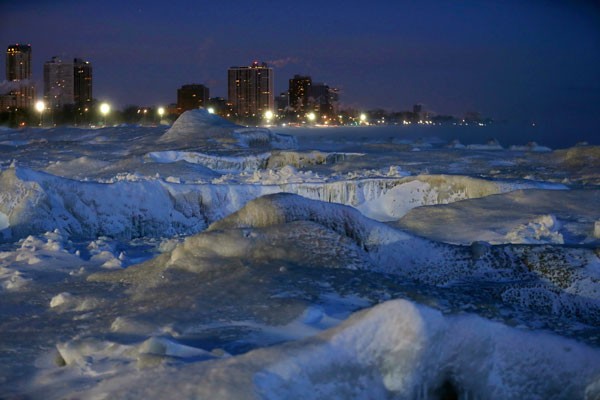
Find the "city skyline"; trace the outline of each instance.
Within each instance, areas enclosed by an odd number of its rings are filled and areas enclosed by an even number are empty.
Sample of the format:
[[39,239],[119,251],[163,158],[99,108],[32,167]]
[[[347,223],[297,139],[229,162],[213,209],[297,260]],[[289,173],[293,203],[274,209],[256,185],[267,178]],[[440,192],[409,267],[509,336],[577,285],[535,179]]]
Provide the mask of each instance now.
[[235,7],[184,1],[169,5],[154,1],[118,3],[108,0],[100,7],[95,2],[62,0],[54,2],[24,0],[16,4],[1,4],[0,11],[4,15],[0,33],[1,43],[31,43],[33,47],[33,78],[40,88],[43,62],[54,56],[65,58],[76,55],[92,61],[95,67],[94,97],[122,107],[129,104],[150,105],[175,103],[177,87],[194,82],[205,84],[215,97],[227,97],[227,68],[254,60],[264,61],[275,69],[274,95],[287,90],[287,80],[297,74],[311,76],[341,91],[341,105],[366,109],[379,108],[394,110],[410,109],[417,102],[434,112],[457,115],[473,110],[498,118],[537,120],[544,119],[592,126],[598,122],[596,107],[600,102],[600,85],[597,72],[600,68],[600,14],[593,2],[490,1],[486,3],[470,1],[455,5],[432,1],[364,6],[361,2],[350,1],[335,5],[311,2],[256,6],[241,4]]

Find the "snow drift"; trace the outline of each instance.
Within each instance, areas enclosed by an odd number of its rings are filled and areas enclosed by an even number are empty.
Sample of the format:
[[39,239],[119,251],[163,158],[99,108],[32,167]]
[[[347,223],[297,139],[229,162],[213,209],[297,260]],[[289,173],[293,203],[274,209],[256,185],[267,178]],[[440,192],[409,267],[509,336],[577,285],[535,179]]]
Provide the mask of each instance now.
[[190,145],[208,144],[207,142],[219,143],[225,148],[237,147],[242,148],[254,147],[293,148],[297,145],[294,136],[273,133],[267,128],[246,128],[232,123],[214,114],[210,114],[206,109],[196,109],[184,112],[158,141],[161,142],[186,142]]
[[[253,351],[241,356],[220,359],[213,354],[160,339],[151,339],[136,346],[111,346],[100,343],[94,346],[77,343],[61,346],[60,354],[69,366],[82,368],[87,361],[121,354],[120,360],[143,360],[144,354],[213,360],[137,370],[105,377],[96,387],[69,394],[89,398],[111,397],[130,398],[165,398],[177,393],[178,398],[252,399],[307,398],[385,398],[392,397],[420,399],[453,397],[486,399],[490,398],[594,398],[599,395],[600,351],[547,333],[536,333],[509,327],[471,315],[445,316],[438,311],[403,300],[394,300],[355,314],[341,325],[309,339]],[[60,398],[61,392],[53,396],[52,388],[48,398]]]

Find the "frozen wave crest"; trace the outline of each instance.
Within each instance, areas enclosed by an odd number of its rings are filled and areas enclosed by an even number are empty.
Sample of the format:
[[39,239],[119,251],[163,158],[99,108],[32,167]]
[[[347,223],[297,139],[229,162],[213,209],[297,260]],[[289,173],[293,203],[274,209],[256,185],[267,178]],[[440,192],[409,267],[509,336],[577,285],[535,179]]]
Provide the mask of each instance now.
[[[412,177],[346,180],[327,182],[289,182],[283,181],[284,172],[294,173],[293,169],[282,169],[280,174],[269,179],[258,176],[259,182],[252,182],[252,175],[247,183],[229,184],[213,183],[185,184],[174,178],[164,180],[159,177],[141,179],[133,174],[103,183],[68,179],[22,167],[11,167],[0,172],[0,179],[4,189],[0,194],[0,237],[5,240],[15,239],[60,228],[73,237],[91,238],[103,235],[121,238],[149,236],[154,237],[197,233],[213,222],[230,213],[237,211],[249,201],[265,194],[284,192],[296,193],[311,199],[350,205],[372,218],[383,221],[396,220],[413,208],[424,205],[441,204],[513,190],[517,188],[537,187],[530,183],[493,182],[469,177],[441,175],[425,175]],[[191,161],[204,164],[216,169],[253,169],[268,162],[268,153],[244,157],[215,157],[194,152],[173,152],[152,153],[155,161],[172,163]]]
[[268,159],[271,154],[265,153],[256,155],[238,156],[219,156],[192,152],[165,151],[166,152],[151,152],[148,156],[155,161],[162,163],[170,163],[180,161],[185,161],[190,163],[199,164],[219,172],[233,172],[252,171],[265,168]]
[[[587,249],[573,249],[549,246],[479,246],[475,243],[470,247],[446,245],[416,237],[365,217],[358,211],[350,207],[304,199],[295,195],[281,193],[265,196],[252,201],[239,211],[209,226],[207,232],[276,226],[296,221],[312,221],[354,241],[359,248],[364,250],[371,262],[366,266],[376,271],[388,273],[424,283],[448,287],[464,285],[476,288],[482,282],[506,282],[494,289],[501,298],[525,309],[533,309],[541,313],[567,316],[585,323],[595,324],[600,322],[600,294],[595,287],[595,282],[600,281],[600,261],[594,251]],[[542,295],[545,300],[540,303],[534,299]],[[540,304],[555,304],[549,308]]]
[[16,167],[0,172],[0,180],[3,190],[0,194],[0,212],[7,216],[1,234],[4,239],[14,239],[59,228],[74,238],[87,238],[101,236],[108,236],[125,239],[146,236],[156,237],[199,232],[206,227],[208,223],[238,209],[249,200],[264,193],[262,187],[248,187],[242,192],[231,186],[202,186],[191,188],[158,180],[152,180],[129,182],[123,181],[107,184],[91,182],[81,182],[57,177],[44,173]]
[[132,396],[158,398],[167,397],[175,392],[181,398],[265,399],[294,398],[320,399],[325,398],[383,398],[392,397],[422,399],[439,398],[452,393],[461,397],[482,399],[503,398],[537,399],[542,398],[594,398],[600,394],[597,380],[600,373],[600,353],[597,349],[547,333],[535,333],[512,328],[471,315],[445,316],[438,311],[403,300],[394,300],[355,314],[340,326],[305,340],[252,351],[244,355],[209,362],[188,364],[178,368],[148,370],[104,380],[95,388],[80,393],[84,396],[115,395],[126,385]]

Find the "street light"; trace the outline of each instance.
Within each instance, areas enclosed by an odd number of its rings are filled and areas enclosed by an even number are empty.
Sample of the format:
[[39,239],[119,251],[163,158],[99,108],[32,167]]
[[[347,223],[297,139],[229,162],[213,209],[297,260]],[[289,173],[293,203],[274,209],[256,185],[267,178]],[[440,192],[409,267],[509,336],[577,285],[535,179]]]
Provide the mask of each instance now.
[[45,105],[44,101],[40,100],[36,102],[35,106],[36,110],[40,113],[40,121],[39,125],[40,127],[42,126],[43,118],[43,112],[45,109]]
[[162,107],[158,107],[157,111],[159,118],[158,124],[159,126],[162,122],[163,117],[165,113],[165,111],[164,107],[160,106]]
[[361,115],[360,113],[360,122],[364,124],[365,123],[366,123],[367,118],[366,114],[362,113]]
[[209,107],[207,110],[209,114],[213,114],[215,113],[215,109],[213,107]]
[[315,113],[311,112],[312,113],[307,114],[307,119],[311,122],[315,121],[316,117]]
[[270,123],[270,122],[274,115],[272,111],[271,110],[267,110],[264,114],[264,119],[268,122],[266,123]]
[[110,105],[106,103],[102,103],[100,106],[100,111],[103,117],[103,125],[106,125],[106,117],[107,115],[110,111]]

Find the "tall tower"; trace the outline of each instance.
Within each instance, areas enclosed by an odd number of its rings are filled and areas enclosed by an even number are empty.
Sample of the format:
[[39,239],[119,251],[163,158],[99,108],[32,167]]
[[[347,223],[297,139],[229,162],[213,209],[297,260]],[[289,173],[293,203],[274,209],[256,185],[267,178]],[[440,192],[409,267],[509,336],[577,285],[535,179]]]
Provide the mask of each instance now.
[[289,105],[296,111],[301,112],[305,112],[307,108],[311,94],[311,90],[312,80],[310,76],[305,76],[295,75],[293,79],[289,79]]
[[229,102],[232,103],[233,111],[237,116],[261,116],[268,110],[274,111],[273,69],[268,67],[266,63],[259,64],[256,60],[251,66],[243,67],[231,67],[228,71],[228,94]]
[[59,57],[52,57],[52,59],[44,63],[44,97],[52,108],[61,108],[66,105],[74,103],[74,67],[72,63],[64,62]]
[[7,46],[6,61],[6,79],[11,85],[11,91],[7,94],[11,99],[12,106],[18,108],[28,108],[34,105],[35,89],[31,77],[31,45],[16,44]]
[[92,66],[90,62],[75,57],[73,64],[73,87],[74,103],[80,108],[90,105],[93,99],[92,84]]

